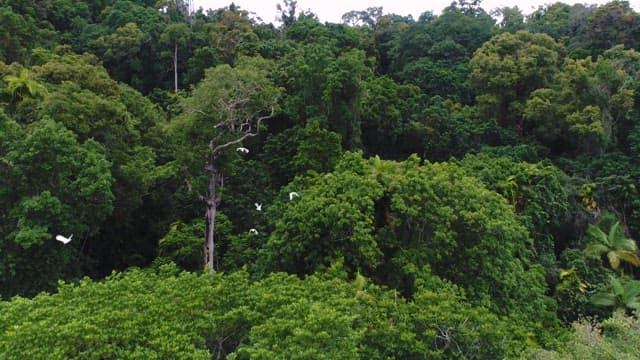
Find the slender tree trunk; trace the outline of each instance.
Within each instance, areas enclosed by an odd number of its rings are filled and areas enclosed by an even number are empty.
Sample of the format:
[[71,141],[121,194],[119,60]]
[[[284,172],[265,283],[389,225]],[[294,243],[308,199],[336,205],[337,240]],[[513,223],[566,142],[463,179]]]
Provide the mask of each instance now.
[[[214,263],[215,257],[214,249],[215,245],[214,236],[215,220],[217,209],[221,201],[221,194],[216,193],[216,186],[223,189],[224,176],[217,170],[216,163],[219,155],[225,149],[241,142],[247,138],[258,135],[258,130],[253,133],[250,125],[247,129],[240,129],[240,133],[236,139],[216,146],[219,143],[220,137],[223,133],[218,134],[218,136],[210,141],[209,146],[210,152],[208,161],[205,166],[205,170],[209,173],[209,181],[207,195],[198,197],[206,204],[205,218],[206,222],[204,250],[204,270],[215,271]],[[272,106],[270,115],[262,117],[258,117],[255,121],[255,128],[258,129],[262,120],[273,117],[274,110]],[[228,127],[234,133],[233,122]]]
[[204,200],[206,205],[205,217],[206,225],[206,240],[204,246],[204,266],[205,270],[214,271],[214,252],[215,240],[214,242],[215,219],[220,198],[216,193],[216,184],[220,181],[218,172],[212,162],[207,165],[207,169],[209,172],[209,183],[207,195]]
[[215,223],[216,209],[215,202],[211,202],[207,200],[207,205],[205,217],[206,217],[206,240],[204,248],[204,256],[205,270],[214,271],[214,265],[213,261],[214,253],[214,227]]
[[174,65],[174,92],[177,93],[178,91],[178,68],[177,70],[178,64],[178,45],[179,44],[175,43],[174,52]]

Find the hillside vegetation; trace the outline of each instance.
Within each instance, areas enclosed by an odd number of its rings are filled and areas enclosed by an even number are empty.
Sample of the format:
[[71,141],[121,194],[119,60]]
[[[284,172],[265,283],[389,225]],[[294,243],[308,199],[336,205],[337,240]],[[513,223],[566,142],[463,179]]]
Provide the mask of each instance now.
[[[370,8],[345,13],[341,24],[321,23],[312,12],[298,10],[296,0],[283,0],[278,23],[266,23],[234,4],[215,10],[192,10],[185,0],[0,0],[0,359],[639,359],[640,355],[640,254],[636,241],[640,233],[640,17],[624,0],[600,6],[553,3],[525,15],[517,8],[483,9],[480,1],[457,0],[438,14],[426,11],[417,19]],[[72,239],[68,244],[56,240],[57,234]]]

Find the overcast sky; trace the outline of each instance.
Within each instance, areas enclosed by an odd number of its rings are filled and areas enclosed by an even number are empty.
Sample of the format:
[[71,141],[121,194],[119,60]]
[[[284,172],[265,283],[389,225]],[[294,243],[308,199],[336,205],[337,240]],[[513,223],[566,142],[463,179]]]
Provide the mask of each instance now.
[[[393,13],[401,15],[412,15],[416,20],[421,13],[428,10],[438,13],[450,4],[452,0],[409,1],[405,0],[329,0],[318,1],[306,0],[297,0],[298,8],[304,10],[310,10],[318,16],[322,22],[341,22],[341,15],[352,10],[363,10],[369,7],[383,6],[383,13]],[[281,0],[233,0],[235,4],[248,11],[256,13],[265,23],[275,22],[276,14],[276,6]],[[509,6],[517,6],[526,14],[530,13],[540,5],[556,2],[552,0],[484,0],[481,4],[484,9],[488,11],[498,7]],[[195,8],[201,7],[205,9],[216,9],[227,6],[233,1],[231,0],[194,0]],[[574,1],[561,1],[568,4],[580,3],[595,4],[603,4],[609,2],[598,0]],[[640,8],[640,0],[628,1],[637,12]]]

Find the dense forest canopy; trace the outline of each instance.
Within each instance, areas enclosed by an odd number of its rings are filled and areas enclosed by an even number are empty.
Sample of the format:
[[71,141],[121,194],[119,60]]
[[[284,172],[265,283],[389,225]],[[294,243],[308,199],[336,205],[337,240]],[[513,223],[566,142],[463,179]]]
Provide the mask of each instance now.
[[[640,359],[640,254],[636,240],[640,236],[640,16],[625,0],[596,5],[553,3],[526,14],[514,6],[488,12],[479,1],[455,1],[438,14],[425,12],[417,19],[384,13],[381,8],[356,9],[343,15],[343,23],[321,23],[312,12],[298,10],[296,0],[283,0],[278,24],[260,22],[234,3],[221,9],[191,11],[187,0],[0,0],[0,297],[0,358],[175,359],[416,359]],[[57,234],[72,239],[67,244],[56,240]]]

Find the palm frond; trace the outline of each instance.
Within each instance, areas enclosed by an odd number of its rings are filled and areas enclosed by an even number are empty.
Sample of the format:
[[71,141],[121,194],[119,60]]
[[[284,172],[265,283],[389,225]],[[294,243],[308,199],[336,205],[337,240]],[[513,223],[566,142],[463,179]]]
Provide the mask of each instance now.
[[636,298],[640,297],[640,281],[636,280],[629,280],[625,285],[624,290],[626,295],[627,295],[631,298]]
[[607,253],[609,251],[609,247],[603,244],[599,243],[593,243],[589,245],[588,245],[585,251],[586,254],[593,257],[598,257],[602,255],[603,253]]
[[610,285],[614,295],[619,296],[623,294],[625,290],[624,287],[621,282],[618,278],[614,276],[610,276]]
[[640,258],[636,252],[620,251],[617,256],[620,259],[637,267],[640,267]]
[[616,298],[612,294],[604,292],[598,292],[591,297],[590,300],[591,303],[598,306],[612,306],[616,305]]
[[640,300],[635,300],[630,302],[626,305],[629,309],[640,310]]
[[607,253],[607,258],[608,256],[609,263],[612,269],[616,270],[619,268],[620,264],[620,257],[619,257],[617,252],[615,251],[611,251]]
[[635,241],[627,237],[619,221],[610,227],[608,234],[606,234],[596,225],[590,224],[587,230],[587,234],[590,240],[589,244],[584,251],[586,255],[594,257],[600,256],[606,253],[611,268],[615,270],[619,268],[622,260],[636,266],[640,266],[640,257],[638,254],[638,247]]
[[607,236],[609,240],[620,238],[624,238],[624,233],[621,228],[620,226],[620,222],[618,221],[613,225],[612,225]]
[[599,227],[592,224],[591,223],[588,227],[587,232],[588,237],[594,242],[606,245],[610,245],[608,237]]

